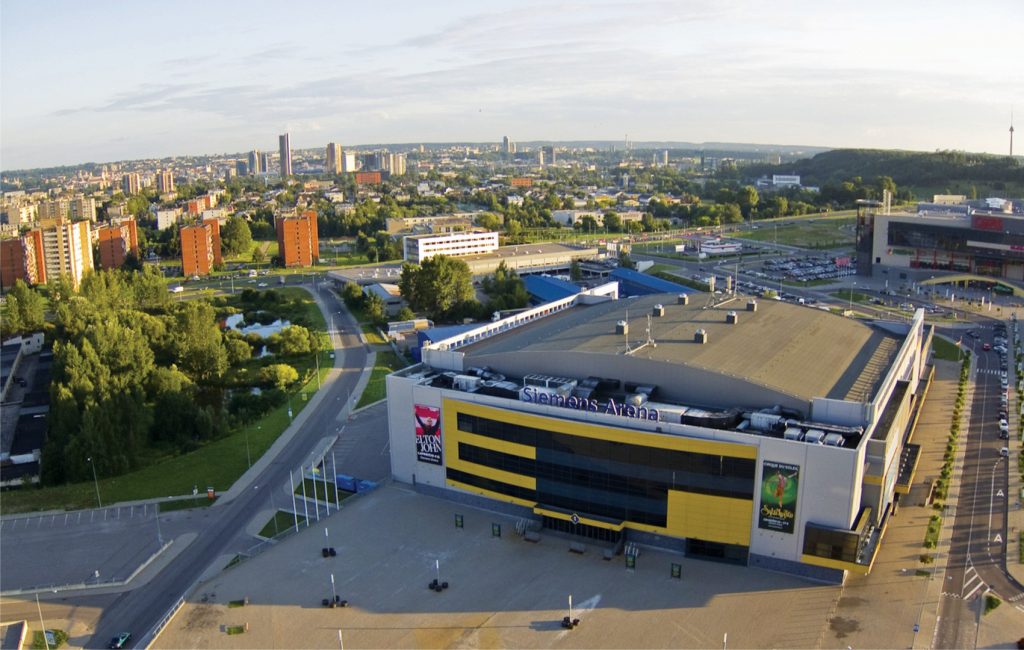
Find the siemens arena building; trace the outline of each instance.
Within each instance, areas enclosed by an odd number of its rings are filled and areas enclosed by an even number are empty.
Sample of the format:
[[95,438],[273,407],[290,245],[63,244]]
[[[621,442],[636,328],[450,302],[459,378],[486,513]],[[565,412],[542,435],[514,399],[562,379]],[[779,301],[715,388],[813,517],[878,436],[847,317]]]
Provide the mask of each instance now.
[[423,492],[519,516],[529,525],[587,538],[610,549],[629,543],[652,545],[699,557],[783,571],[827,582],[843,582],[850,572],[868,573],[900,495],[908,492],[919,454],[911,436],[927,384],[925,370],[931,335],[920,310],[909,321],[868,323],[799,304],[697,293],[620,298],[614,281],[424,346],[421,362],[387,377],[390,448],[393,476]]

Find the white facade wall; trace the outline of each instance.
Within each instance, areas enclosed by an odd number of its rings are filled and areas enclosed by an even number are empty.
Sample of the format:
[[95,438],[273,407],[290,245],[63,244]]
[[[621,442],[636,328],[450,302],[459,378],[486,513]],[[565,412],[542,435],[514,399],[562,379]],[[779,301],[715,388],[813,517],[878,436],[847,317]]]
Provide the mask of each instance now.
[[419,264],[435,255],[443,255],[455,257],[482,254],[495,252],[498,248],[498,232],[462,232],[458,233],[433,236],[408,236],[403,239],[405,261],[415,264]]

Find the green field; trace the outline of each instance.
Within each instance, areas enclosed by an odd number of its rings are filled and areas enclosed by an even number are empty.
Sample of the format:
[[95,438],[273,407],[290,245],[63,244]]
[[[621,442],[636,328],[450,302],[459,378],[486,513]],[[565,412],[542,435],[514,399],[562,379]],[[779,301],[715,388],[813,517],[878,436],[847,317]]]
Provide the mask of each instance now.
[[290,529],[294,530],[296,517],[300,526],[306,521],[304,515],[294,515],[294,513],[277,510],[275,514],[260,531],[257,535],[267,538],[272,538]]
[[745,232],[737,236],[747,239],[813,249],[828,249],[852,246],[856,243],[855,234],[856,219],[848,217],[831,217],[800,220],[792,225],[775,225],[771,223],[756,223],[757,229]]
[[955,344],[942,338],[935,336],[933,339],[932,346],[935,358],[953,361],[959,360],[960,356],[960,348]]
[[410,365],[407,360],[390,351],[377,351],[375,365],[368,383],[360,397],[356,408],[360,408],[384,399],[386,395],[386,376],[390,373]]

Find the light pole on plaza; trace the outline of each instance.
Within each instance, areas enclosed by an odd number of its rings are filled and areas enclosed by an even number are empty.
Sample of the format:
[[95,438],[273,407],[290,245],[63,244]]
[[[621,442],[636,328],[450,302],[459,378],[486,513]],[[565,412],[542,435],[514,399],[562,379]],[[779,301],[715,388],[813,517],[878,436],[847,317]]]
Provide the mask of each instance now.
[[100,497],[100,492],[98,486],[98,480],[96,472],[94,463],[91,456],[86,459],[91,464],[94,480],[94,484],[95,488],[98,507],[101,509],[102,505]]

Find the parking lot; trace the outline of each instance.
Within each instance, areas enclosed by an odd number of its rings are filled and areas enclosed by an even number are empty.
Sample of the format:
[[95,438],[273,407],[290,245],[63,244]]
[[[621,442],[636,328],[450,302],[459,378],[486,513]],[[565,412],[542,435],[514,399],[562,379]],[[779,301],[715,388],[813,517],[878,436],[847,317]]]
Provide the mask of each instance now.
[[797,281],[838,280],[855,274],[856,258],[810,257],[792,256],[784,258],[766,260],[762,264],[764,276],[771,280],[778,281]]

